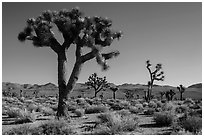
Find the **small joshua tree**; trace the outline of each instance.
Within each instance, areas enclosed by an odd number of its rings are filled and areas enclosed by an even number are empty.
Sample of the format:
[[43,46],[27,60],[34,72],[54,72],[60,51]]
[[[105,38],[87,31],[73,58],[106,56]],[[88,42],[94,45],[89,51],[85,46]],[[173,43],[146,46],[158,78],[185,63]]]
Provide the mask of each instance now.
[[170,100],[173,100],[173,98],[176,93],[175,94],[174,90],[170,89],[169,94],[170,96]]
[[134,98],[134,92],[130,90],[126,90],[125,93],[125,95],[126,99],[130,100]]
[[180,100],[183,100],[183,94],[185,91],[185,87],[182,86],[184,85],[180,85],[176,88],[179,90],[180,94]]
[[163,81],[164,79],[164,73],[165,72],[161,71],[162,67],[162,64],[157,64],[154,71],[153,71],[149,68],[152,66],[149,59],[148,61],[147,59],[146,64],[146,68],[147,68],[150,75],[150,81],[148,83],[148,87],[147,100],[145,101],[149,102],[151,100],[152,92],[153,85],[154,81]]
[[101,78],[97,76],[97,73],[94,73],[90,76],[89,77],[87,82],[84,83],[91,88],[93,88],[95,92],[94,98],[95,97],[97,97],[97,94],[102,90],[104,90],[109,87],[109,85],[106,79],[106,77]]
[[163,97],[166,93],[167,92],[161,91],[159,92],[161,100],[163,99]]
[[120,90],[119,89],[118,87],[110,87],[110,89],[113,93],[113,99],[116,99],[116,91]]
[[[95,58],[98,64],[101,65],[103,70],[107,70],[109,67],[107,64],[107,60],[119,55],[119,51],[114,51],[107,53],[103,53],[102,51],[104,47],[109,47],[115,39],[119,39],[122,35],[120,31],[114,31],[112,28],[112,20],[105,18],[96,16],[92,17],[85,16],[78,8],[73,8],[72,10],[68,10],[52,11],[48,10],[43,12],[42,14],[35,18],[31,18],[27,20],[27,24],[24,30],[19,33],[18,37],[19,41],[23,41],[28,40],[32,41],[33,45],[36,47],[48,47],[54,51],[57,55],[58,67],[58,77],[59,97],[58,104],[57,117],[69,117],[67,110],[66,103],[68,95],[72,92],[75,85],[79,77],[83,64],[88,61]],[[70,76],[69,79],[66,76],[66,70],[67,72],[66,64],[68,60],[66,55],[71,46],[75,46],[75,63]],[[58,42],[52,30],[55,26],[62,35],[64,41],[62,44]],[[83,54],[83,48],[89,48],[90,52]]]

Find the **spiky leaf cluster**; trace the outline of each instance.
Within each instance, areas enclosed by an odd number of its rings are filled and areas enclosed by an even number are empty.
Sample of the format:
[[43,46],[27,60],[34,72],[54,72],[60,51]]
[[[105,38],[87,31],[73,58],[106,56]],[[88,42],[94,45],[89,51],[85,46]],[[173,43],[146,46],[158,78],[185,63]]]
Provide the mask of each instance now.
[[[23,31],[19,33],[18,38],[20,41],[31,40],[33,41],[33,45],[37,47],[41,47],[46,46],[51,47],[54,43],[56,47],[56,44],[56,40],[52,31],[52,26],[57,26],[58,30],[61,32],[65,42],[61,45],[57,45],[64,48],[69,48],[71,44],[75,44],[77,46],[82,47],[86,47],[91,48],[92,52],[96,58],[97,63],[102,66],[103,70],[107,70],[109,66],[107,65],[106,60],[110,59],[119,55],[119,51],[115,51],[108,53],[102,53],[103,47],[110,46],[114,39],[118,39],[122,36],[122,32],[118,31],[111,30],[112,25],[112,21],[106,18],[100,17],[94,16],[96,17],[89,17],[85,16],[78,8],[74,8],[70,11],[65,9],[58,11],[52,11],[48,10],[43,12],[42,14],[35,18],[27,19],[27,25]],[[86,59],[81,59],[86,61]]]
[[184,93],[185,91],[185,87],[182,85],[180,85],[176,88],[180,91],[178,92]]
[[163,81],[164,79],[164,72],[160,70],[162,70],[162,64],[160,64],[160,63],[155,66],[155,70],[153,71],[149,68],[153,65],[149,62],[151,61],[149,60],[146,61],[146,66],[149,71],[150,74],[152,78],[151,77],[152,80]]
[[97,76],[97,73],[94,73],[90,76],[89,77],[87,82],[85,82],[86,85],[92,88],[97,92],[102,91],[100,90],[104,90],[109,87],[109,85],[106,79],[106,77],[101,78]]
[[117,87],[110,87],[110,89],[114,92],[115,92],[120,89]]

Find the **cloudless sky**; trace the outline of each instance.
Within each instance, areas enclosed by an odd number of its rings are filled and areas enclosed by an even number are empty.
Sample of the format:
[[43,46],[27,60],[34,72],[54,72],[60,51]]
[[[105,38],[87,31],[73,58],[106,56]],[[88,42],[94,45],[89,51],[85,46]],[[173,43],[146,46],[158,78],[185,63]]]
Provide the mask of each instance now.
[[[2,3],[2,81],[7,82],[38,84],[44,84],[50,82],[57,84],[57,57],[51,49],[43,47],[44,48],[37,48],[32,45],[31,41],[27,41],[23,43],[19,42],[17,38],[19,32],[22,31],[26,24],[26,19],[40,15],[42,11],[49,9],[51,10],[70,9],[77,6],[85,13],[85,16],[101,16],[110,18],[113,22],[113,29],[122,31],[124,35],[120,41],[114,41],[109,50],[120,50],[120,56],[109,61],[110,69],[104,72],[94,59],[84,64],[78,82],[85,82],[92,73],[96,72],[100,76],[106,76],[108,81],[116,84],[131,83],[135,84],[137,83],[146,84],[149,79],[149,75],[144,62],[149,58],[154,67],[158,63],[162,63],[165,76],[165,81],[161,82],[155,82],[155,84],[176,86],[180,84],[187,86],[195,83],[202,82],[202,2],[192,3],[167,3],[169,2],[161,3],[140,3],[136,2],[130,3],[92,3],[88,2],[84,3],[62,3],[58,2],[52,3],[27,3]],[[68,55],[68,73],[71,72],[75,57],[74,52],[74,46],[69,49]],[[64,42],[57,30],[56,35],[60,42]]]

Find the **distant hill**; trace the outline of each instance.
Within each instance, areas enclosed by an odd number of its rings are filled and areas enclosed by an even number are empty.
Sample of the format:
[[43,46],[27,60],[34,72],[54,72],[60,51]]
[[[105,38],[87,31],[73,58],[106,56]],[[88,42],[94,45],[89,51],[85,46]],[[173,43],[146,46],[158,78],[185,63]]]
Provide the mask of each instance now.
[[188,87],[189,88],[202,88],[202,83],[196,83],[198,84],[194,84]]
[[[48,83],[43,85],[33,84],[35,85],[29,84],[22,84],[7,82],[2,82],[2,90],[10,91],[19,93],[20,91],[21,90],[22,90],[27,93],[30,94],[35,91],[38,90],[40,91],[40,95],[56,95],[58,92],[58,88],[55,84],[51,83]],[[119,98],[124,98],[125,96],[125,92],[127,91],[131,91],[135,92],[135,95],[140,95],[138,96],[143,97],[144,95],[144,91],[148,90],[147,89],[147,85],[141,84],[129,84],[115,85],[114,83],[110,83],[108,84],[112,87],[116,87],[116,85],[119,89],[116,93],[116,97]],[[198,99],[202,99],[202,83],[197,83],[199,84],[194,84],[188,87],[185,92],[184,95],[185,98],[191,98]],[[70,93],[69,97],[76,96],[84,94],[86,95],[84,96],[91,97],[94,95],[94,90],[92,89],[88,89],[86,85],[83,83],[77,83],[74,88],[73,92]],[[154,85],[153,88],[153,92],[152,92],[154,96],[159,97],[161,91],[167,91],[171,89],[175,91],[176,93],[176,98],[179,98],[180,94],[177,88],[172,86],[166,85]],[[112,98],[112,91],[109,89],[104,90],[106,91],[100,91],[99,94],[98,95],[102,94],[100,92],[103,92],[105,97],[110,98]]]

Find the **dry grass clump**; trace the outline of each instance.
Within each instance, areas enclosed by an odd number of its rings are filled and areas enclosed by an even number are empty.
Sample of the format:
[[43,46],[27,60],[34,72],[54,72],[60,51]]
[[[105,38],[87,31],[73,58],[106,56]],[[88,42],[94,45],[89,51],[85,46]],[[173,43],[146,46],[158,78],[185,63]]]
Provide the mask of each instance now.
[[66,122],[67,121],[61,121],[54,120],[47,122],[43,124],[38,127],[35,127],[31,128],[30,126],[26,125],[16,128],[11,129],[11,130],[4,133],[2,134],[7,135],[71,135],[75,134],[75,133],[72,128],[70,128]]
[[96,130],[95,130],[94,134],[101,135],[110,135],[121,134],[123,132],[130,132],[135,130],[138,129],[138,122],[136,117],[130,116],[123,116],[117,113],[113,113],[114,112],[110,113],[105,113],[98,116],[98,117],[100,120],[100,124]]

